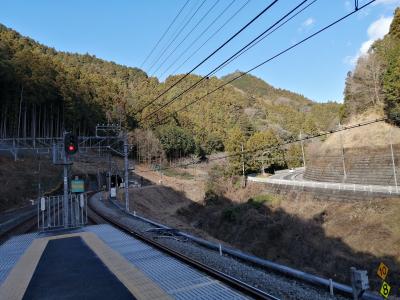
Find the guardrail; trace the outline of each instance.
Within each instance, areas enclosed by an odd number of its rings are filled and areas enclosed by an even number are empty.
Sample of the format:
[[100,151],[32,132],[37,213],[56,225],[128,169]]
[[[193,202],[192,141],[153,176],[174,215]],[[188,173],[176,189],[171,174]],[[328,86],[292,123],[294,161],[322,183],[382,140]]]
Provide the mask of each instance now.
[[[289,170],[287,169],[283,169],[285,170],[277,170],[273,173],[278,174],[283,174],[288,173]],[[305,167],[300,167],[291,169],[290,170],[294,171],[298,171],[305,170]]]
[[247,179],[248,181],[264,183],[276,184],[290,186],[303,187],[301,188],[308,187],[322,189],[330,189],[346,191],[360,192],[379,193],[393,195],[400,195],[400,188],[395,186],[364,185],[357,184],[335,183],[325,182],[305,181],[301,181],[282,179],[261,178],[257,177],[248,176]]

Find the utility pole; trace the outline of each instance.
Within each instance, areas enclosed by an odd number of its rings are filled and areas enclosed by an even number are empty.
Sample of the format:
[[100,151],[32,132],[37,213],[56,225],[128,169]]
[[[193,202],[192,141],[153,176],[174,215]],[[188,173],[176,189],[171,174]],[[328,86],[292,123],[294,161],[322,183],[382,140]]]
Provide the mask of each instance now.
[[[339,133],[341,148],[341,155],[342,159],[343,171],[344,176],[342,182],[344,182],[346,180],[347,176],[345,164],[344,148],[343,143],[343,137],[342,132]],[[339,120],[339,129],[341,129],[341,124]]]
[[38,161],[39,159],[38,166],[38,199],[40,199],[41,195],[41,165],[40,156],[38,156]]
[[[63,150],[63,160],[64,176],[63,181],[64,187],[63,204],[64,226],[66,227],[68,223],[68,213],[69,215],[68,208],[68,171],[67,158],[67,154],[64,145]],[[66,132],[64,132],[64,137],[63,139],[65,143],[65,138]]]
[[111,154],[109,149],[108,154],[108,170],[109,168],[108,173],[108,187],[109,197],[111,197]]
[[392,137],[392,128],[390,128],[389,131],[389,136],[391,152],[392,163],[394,179],[395,184],[396,188],[396,194],[398,191],[397,175],[396,168],[394,154],[393,148]]
[[160,152],[159,161],[159,165],[160,181],[161,186],[162,184],[163,175],[162,172],[162,157]]
[[244,155],[243,151],[244,153],[244,150],[243,143],[241,144],[242,160],[242,172],[243,176],[242,174],[243,178],[243,187],[246,187],[245,169]]
[[125,182],[124,186],[125,196],[125,208],[129,213],[129,169],[128,150],[128,136],[126,130],[124,133],[124,154],[125,176]]
[[306,167],[305,154],[304,150],[304,146],[302,138],[302,133],[300,130],[300,135],[301,147],[302,151],[303,165],[304,169]]

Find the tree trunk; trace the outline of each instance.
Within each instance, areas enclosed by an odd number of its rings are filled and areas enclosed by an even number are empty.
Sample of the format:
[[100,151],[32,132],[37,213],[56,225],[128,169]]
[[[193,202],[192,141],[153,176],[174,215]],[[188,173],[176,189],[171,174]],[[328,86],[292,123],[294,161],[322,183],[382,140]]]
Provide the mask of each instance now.
[[17,137],[21,136],[20,135],[20,131],[21,117],[21,113],[23,97],[23,91],[24,87],[22,85],[21,87],[20,98],[19,109],[18,122],[18,126]]

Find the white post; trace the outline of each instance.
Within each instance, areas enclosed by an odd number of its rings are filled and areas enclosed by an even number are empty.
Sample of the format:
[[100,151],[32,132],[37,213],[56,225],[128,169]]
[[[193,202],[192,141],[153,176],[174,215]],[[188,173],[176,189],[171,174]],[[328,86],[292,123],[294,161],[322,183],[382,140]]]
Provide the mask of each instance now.
[[392,163],[394,179],[396,191],[396,193],[398,192],[397,175],[395,163],[394,153],[393,149],[392,136],[392,128],[390,128],[389,135],[390,144],[391,152]]
[[331,279],[329,279],[330,294],[332,297],[334,295],[333,288],[333,280]]

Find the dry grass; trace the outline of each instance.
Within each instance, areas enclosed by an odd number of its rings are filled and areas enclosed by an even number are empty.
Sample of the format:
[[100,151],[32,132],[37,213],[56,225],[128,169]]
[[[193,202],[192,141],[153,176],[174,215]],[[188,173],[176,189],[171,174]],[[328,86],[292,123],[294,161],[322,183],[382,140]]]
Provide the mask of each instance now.
[[298,201],[293,201],[287,198],[281,201],[280,207],[290,214],[292,214],[306,220],[310,220],[316,215],[324,214],[324,221],[322,226],[327,236],[341,239],[355,251],[366,252],[378,257],[383,256],[393,256],[400,265],[400,232],[400,222],[398,222],[400,213],[400,199],[396,198],[388,199],[379,199],[363,202],[350,202],[344,203],[341,201],[317,201],[306,195],[300,195]]
[[205,184],[205,180],[194,175],[199,173],[194,172],[199,172],[192,169],[178,169],[178,171],[186,172],[195,176],[194,179],[185,179],[177,177],[162,176],[159,172],[150,171],[148,167],[144,165],[137,165],[136,168],[135,173],[140,176],[144,177],[146,179],[158,184],[170,187],[176,191],[183,192],[185,196],[193,201],[198,202],[203,200],[204,196]]
[[[380,282],[375,275],[376,268],[380,261],[384,261],[391,269],[390,281],[399,280],[400,262],[400,224],[399,220],[400,210],[400,200],[395,198],[389,199],[378,199],[362,202],[327,201],[314,193],[295,190],[278,195],[272,194],[273,201],[257,201],[266,198],[253,196],[269,194],[264,185],[258,184],[250,184],[244,189],[236,187],[235,180],[221,179],[219,183],[223,194],[217,202],[213,201],[206,205],[200,198],[204,195],[205,182],[169,177],[164,177],[163,186],[145,187],[136,191],[133,196],[135,209],[146,216],[175,227],[215,241],[220,241],[256,255],[312,273],[332,278],[340,282],[349,283],[349,268],[353,266],[368,270],[372,286],[376,290]],[[148,179],[157,182],[159,174],[147,171],[140,165],[138,173]],[[256,199],[247,204],[249,198]],[[198,185],[203,185],[200,192]]]
[[[340,149],[341,141],[341,135],[344,148],[359,148],[364,147],[373,148],[385,146],[389,145],[390,138],[390,134],[392,135],[391,139],[393,144],[400,144],[400,128],[388,124],[384,122],[380,122],[361,127],[330,135],[320,147],[319,152],[320,155],[338,151]],[[361,115],[353,117],[345,126],[352,125],[376,119],[382,118],[382,115],[375,112],[367,112]]]
[[281,195],[279,201],[266,201],[263,206],[253,202],[237,204],[224,197],[215,205],[209,205],[203,206],[193,205],[185,210],[180,210],[180,215],[188,221],[196,221],[201,225],[200,229],[240,249],[268,259],[300,269],[304,271],[332,278],[340,282],[349,283],[349,271],[351,266],[368,270],[372,288],[378,290],[380,281],[376,275],[376,268],[382,260],[392,269],[389,281],[393,284],[400,279],[400,226],[399,222],[400,204],[399,199],[378,199],[366,202],[323,201],[311,193],[297,191]]

